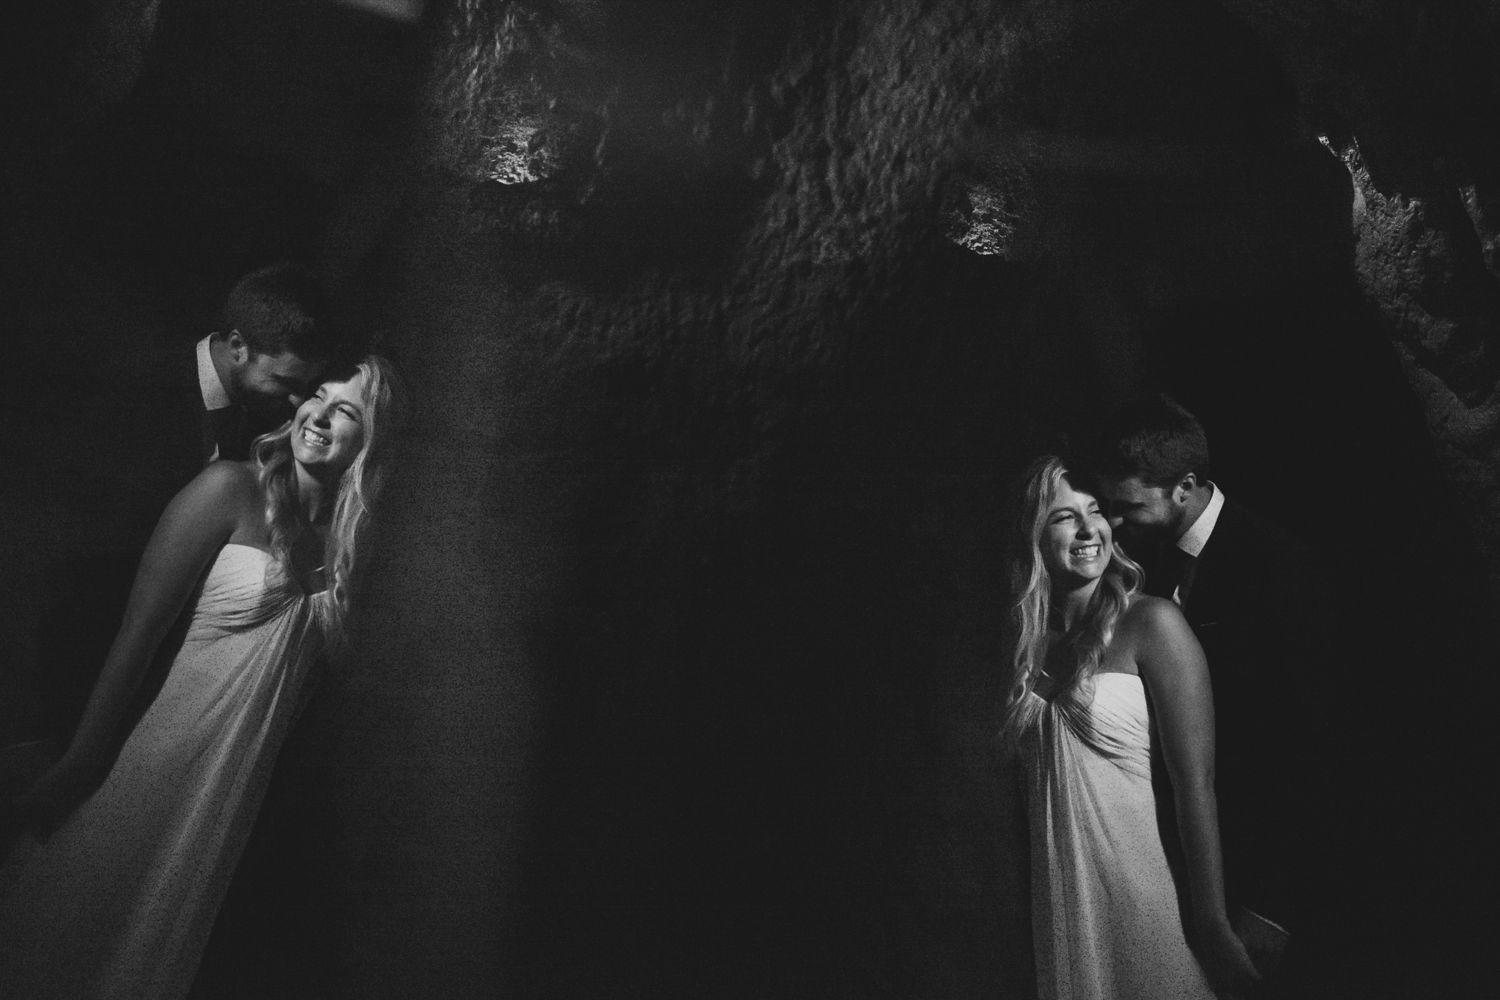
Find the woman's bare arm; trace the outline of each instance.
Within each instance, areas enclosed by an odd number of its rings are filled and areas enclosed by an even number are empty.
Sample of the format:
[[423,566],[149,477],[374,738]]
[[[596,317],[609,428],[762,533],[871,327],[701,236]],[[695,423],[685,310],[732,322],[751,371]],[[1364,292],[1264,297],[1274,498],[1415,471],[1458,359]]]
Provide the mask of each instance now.
[[245,469],[224,461],[207,467],[173,499],[160,518],[142,556],[122,621],[66,752],[16,803],[18,813],[45,827],[65,815],[104,778],[110,762],[110,754],[141,683],[164,638],[179,617],[207,565],[232,534],[246,507],[247,490],[254,488]]
[[1235,988],[1258,978],[1244,948],[1231,929],[1225,900],[1215,781],[1215,729],[1211,682],[1203,650],[1177,605],[1159,598],[1143,598],[1131,612],[1137,667],[1148,688],[1157,718],[1157,730],[1171,783],[1186,866],[1191,925],[1211,975]]

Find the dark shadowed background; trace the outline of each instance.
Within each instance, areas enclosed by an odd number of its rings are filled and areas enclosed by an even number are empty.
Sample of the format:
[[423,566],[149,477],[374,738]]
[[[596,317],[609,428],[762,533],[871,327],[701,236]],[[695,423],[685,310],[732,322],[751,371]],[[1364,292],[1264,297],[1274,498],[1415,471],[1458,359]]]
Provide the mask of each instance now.
[[7,14],[0,535],[0,742],[66,736],[111,636],[129,563],[150,528],[132,400],[159,389],[168,360],[207,332],[234,277],[280,256],[314,261],[331,287],[340,324],[400,363],[418,398],[418,419],[404,442],[352,665],[324,679],[289,746],[199,978],[200,997],[1024,997],[1030,972],[1021,860],[996,752],[1003,593],[1000,510],[1011,476],[1133,392],[1165,386],[1206,422],[1219,484],[1312,541],[1345,601],[1320,774],[1335,820],[1308,840],[1325,862],[1312,972],[1318,997],[1473,996],[1493,933],[1494,621],[1500,594],[1497,222],[1500,218],[1500,18],[1493,5],[1370,0],[1166,2],[464,0],[350,3],[280,0],[26,1]]

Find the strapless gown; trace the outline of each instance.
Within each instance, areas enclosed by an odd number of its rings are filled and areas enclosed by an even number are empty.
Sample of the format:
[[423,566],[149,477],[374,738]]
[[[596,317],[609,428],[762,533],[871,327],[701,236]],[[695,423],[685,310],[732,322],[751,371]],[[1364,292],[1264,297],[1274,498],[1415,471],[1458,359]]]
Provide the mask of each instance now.
[[1021,740],[1031,847],[1032,909],[1039,996],[1046,1000],[1165,1000],[1215,997],[1186,940],[1175,886],[1159,835],[1151,779],[1151,734],[1144,684],[1136,675],[1108,672],[1094,675],[1092,697],[1061,698],[1043,705],[1040,715]]
[[265,551],[232,543],[220,551],[196,593],[187,630],[158,694],[133,728],[104,783],[45,841],[23,837],[0,867],[0,997],[136,1000],[172,1000],[187,994],[216,915],[259,808],[275,757],[296,713],[306,675],[321,645],[326,595],[305,595]]

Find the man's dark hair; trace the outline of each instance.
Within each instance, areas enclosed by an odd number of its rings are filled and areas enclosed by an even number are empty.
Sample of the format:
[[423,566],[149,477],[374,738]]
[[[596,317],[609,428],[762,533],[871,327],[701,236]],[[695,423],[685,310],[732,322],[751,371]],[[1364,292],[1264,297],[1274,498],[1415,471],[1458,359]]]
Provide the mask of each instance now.
[[294,262],[281,261],[256,270],[239,279],[228,294],[221,320],[221,329],[226,334],[237,331],[254,353],[277,355],[288,351],[306,359],[324,361],[336,353],[324,320],[327,307],[322,289],[310,273]]
[[1191,471],[1201,479],[1209,474],[1209,447],[1204,429],[1194,415],[1165,393],[1129,402],[1119,408],[1109,428],[1092,450],[1093,465],[1098,472],[1116,480],[1137,476],[1145,485],[1164,488],[1174,486]]

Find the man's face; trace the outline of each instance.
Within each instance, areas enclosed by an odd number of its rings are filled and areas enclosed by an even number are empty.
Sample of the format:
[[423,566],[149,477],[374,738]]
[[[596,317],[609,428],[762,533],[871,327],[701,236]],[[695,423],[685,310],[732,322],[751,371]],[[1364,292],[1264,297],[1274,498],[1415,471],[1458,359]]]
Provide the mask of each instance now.
[[1147,485],[1137,475],[1123,479],[1105,479],[1102,485],[1107,501],[1110,522],[1118,531],[1122,541],[1128,545],[1130,539],[1175,539],[1179,533],[1184,505],[1175,502],[1173,498],[1175,487],[1162,487]]
[[317,382],[323,364],[299,356],[289,351],[278,354],[260,353],[247,350],[242,361],[231,369],[231,384],[227,387],[234,402],[250,406],[289,409],[298,406]]

